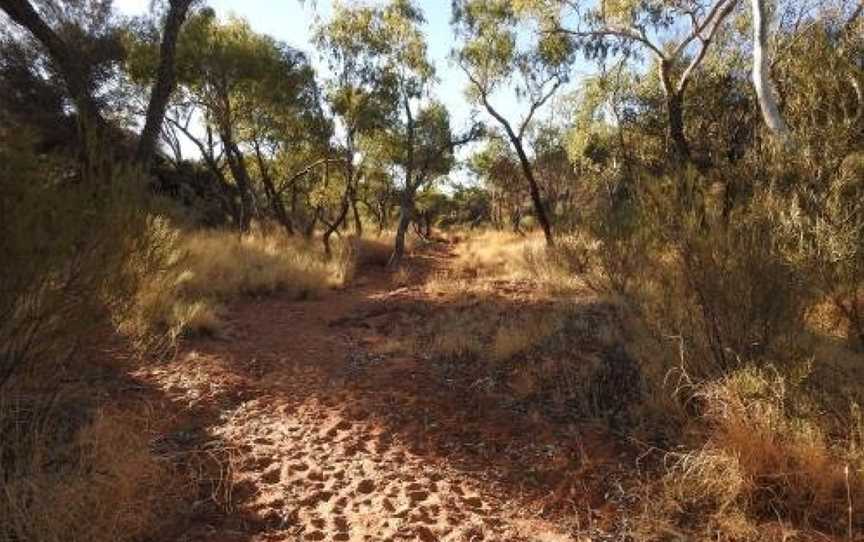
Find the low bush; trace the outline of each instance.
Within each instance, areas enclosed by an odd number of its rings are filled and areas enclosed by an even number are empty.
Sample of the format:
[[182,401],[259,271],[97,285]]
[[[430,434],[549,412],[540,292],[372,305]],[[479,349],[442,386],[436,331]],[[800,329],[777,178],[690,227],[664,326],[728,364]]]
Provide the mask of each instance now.
[[159,220],[149,211],[145,181],[135,170],[115,165],[73,176],[75,164],[61,158],[54,160],[34,155],[25,134],[0,133],[0,258],[0,339],[0,387],[16,373],[46,368],[53,373],[63,370],[64,364],[82,341],[108,321],[124,327],[132,315],[135,295],[146,281],[168,265],[172,240],[160,236]]
[[[860,357],[836,339],[846,336],[856,342],[861,238],[859,179],[841,167],[816,188],[808,188],[806,160],[768,158],[755,167],[752,162],[714,172],[682,171],[660,178],[648,176],[632,182],[624,200],[606,202],[593,211],[592,237],[581,239],[575,258],[590,272],[590,284],[623,300],[655,345],[640,361],[640,369],[658,414],[674,420],[679,432],[662,437],[679,445],[667,455],[661,483],[649,491],[645,524],[659,528],[650,537],[678,529],[706,538],[757,540],[765,536],[764,524],[780,519],[795,528],[847,534],[861,529],[859,504],[864,496],[864,466],[859,450],[855,401],[861,401]],[[838,334],[838,324],[850,331]],[[756,180],[743,184],[748,175]]]
[[177,508],[184,506],[193,489],[175,469],[173,462],[154,453],[151,446],[152,435],[148,419],[140,413],[115,409],[93,409],[90,401],[64,393],[49,400],[40,395],[9,393],[0,396],[0,477],[3,481],[3,489],[0,493],[0,541],[80,541],[105,542],[141,540],[159,533],[171,520]]
[[759,524],[775,522],[778,517],[794,524],[825,531],[852,535],[864,526],[860,520],[864,505],[864,459],[857,434],[858,424],[836,429],[837,433],[829,433],[832,424],[822,417],[817,399],[809,393],[805,384],[810,375],[803,372],[797,379],[783,376],[774,369],[745,367],[700,388],[696,395],[703,408],[702,419],[691,427],[694,441],[703,443],[691,451],[671,453],[667,456],[668,469],[658,490],[665,498],[654,502],[662,509],[650,508],[650,515],[669,518],[701,531],[707,537],[718,531],[730,536],[730,526],[747,535],[741,539],[761,539]]

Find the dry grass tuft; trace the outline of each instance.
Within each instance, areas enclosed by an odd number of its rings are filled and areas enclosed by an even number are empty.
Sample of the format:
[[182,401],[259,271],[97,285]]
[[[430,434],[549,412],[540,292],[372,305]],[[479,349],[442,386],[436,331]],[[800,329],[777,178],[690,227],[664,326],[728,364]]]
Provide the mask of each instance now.
[[351,249],[343,244],[338,245],[335,257],[327,261],[315,245],[277,233],[272,234],[254,233],[243,236],[227,231],[177,232],[171,268],[151,276],[138,293],[135,305],[136,317],[129,320],[132,326],[144,329],[165,329],[172,341],[182,334],[219,333],[221,304],[237,295],[258,295],[280,292],[299,300],[318,297],[327,289],[346,284],[353,274],[354,258]]
[[[720,530],[728,535],[734,525],[738,531],[752,533],[747,539],[758,539],[759,524],[781,517],[797,525],[838,533],[864,529],[860,518],[864,508],[864,455],[853,434],[831,438],[823,429],[826,425],[813,408],[814,404],[793,380],[765,369],[745,368],[704,386],[696,396],[704,406],[704,423],[694,428],[697,432],[708,432],[701,437],[705,445],[689,452],[670,454],[671,463],[662,480],[664,499],[659,502],[663,512],[653,509],[650,514],[674,518],[678,522],[694,523],[707,533]],[[850,434],[855,428],[846,427]]]
[[281,235],[270,235],[252,234],[240,237],[230,232],[213,231],[209,232],[197,232],[185,237],[182,246],[188,267],[182,276],[179,285],[183,294],[192,297],[225,297],[237,294],[259,294],[277,291],[286,292],[298,299],[315,297],[329,287],[339,285],[337,279],[339,271],[334,263],[325,261],[311,246],[299,240]]
[[474,283],[491,280],[530,281],[537,294],[568,295],[584,290],[584,286],[572,268],[572,263],[569,257],[569,238],[564,238],[559,241],[559,247],[551,250],[546,247],[543,237],[538,234],[521,236],[508,232],[490,230],[469,236],[462,237],[456,247],[457,259],[454,274],[463,279],[469,279]]
[[158,534],[174,511],[188,498],[187,487],[170,462],[152,453],[148,420],[132,412],[102,409],[87,414],[73,402],[51,405],[43,401],[28,401],[7,399],[0,407],[0,457],[4,458],[1,474],[5,481],[0,496],[0,540],[15,540],[112,542],[144,539]]

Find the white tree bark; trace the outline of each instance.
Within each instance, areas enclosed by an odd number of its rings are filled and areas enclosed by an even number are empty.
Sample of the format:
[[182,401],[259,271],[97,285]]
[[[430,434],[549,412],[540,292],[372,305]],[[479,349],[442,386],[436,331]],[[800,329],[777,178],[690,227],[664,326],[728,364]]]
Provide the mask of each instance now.
[[768,49],[768,18],[765,0],[751,0],[753,15],[754,38],[753,43],[753,80],[763,118],[766,124],[773,134],[785,142],[790,136],[789,128],[779,109],[773,81],[770,72],[770,53]]

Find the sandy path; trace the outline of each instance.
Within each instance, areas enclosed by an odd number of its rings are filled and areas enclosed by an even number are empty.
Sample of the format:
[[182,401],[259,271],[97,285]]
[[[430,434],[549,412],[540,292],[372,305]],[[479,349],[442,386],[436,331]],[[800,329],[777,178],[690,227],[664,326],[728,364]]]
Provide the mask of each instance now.
[[208,414],[207,438],[218,439],[233,450],[233,507],[227,516],[202,516],[184,533],[184,540],[462,540],[574,540],[604,514],[605,500],[595,488],[605,475],[597,456],[611,456],[594,432],[575,428],[553,428],[519,418],[447,384],[421,356],[404,353],[391,342],[437,308],[420,287],[425,277],[448,265],[448,250],[441,246],[411,263],[416,271],[408,287],[395,288],[383,270],[367,272],[352,288],[327,294],[323,299],[299,302],[278,297],[240,302],[230,309],[228,332],[221,338],[188,340],[173,363],[150,370],[146,376],[186,406]]

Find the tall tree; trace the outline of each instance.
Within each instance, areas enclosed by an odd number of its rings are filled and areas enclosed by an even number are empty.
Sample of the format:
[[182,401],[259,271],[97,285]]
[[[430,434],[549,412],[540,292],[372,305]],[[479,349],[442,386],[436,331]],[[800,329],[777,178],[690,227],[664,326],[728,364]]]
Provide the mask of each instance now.
[[786,140],[790,132],[787,124],[780,111],[771,74],[771,60],[768,41],[769,14],[764,0],[751,0],[753,32],[753,81],[763,118],[770,131],[782,140]]
[[363,150],[363,140],[387,129],[397,119],[400,97],[398,76],[391,68],[386,55],[390,49],[389,40],[397,38],[384,32],[381,9],[369,6],[347,6],[340,3],[335,6],[331,20],[317,28],[315,38],[317,44],[327,55],[333,77],[327,84],[327,99],[338,122],[337,132],[342,153],[344,178],[345,182],[339,208],[334,221],[326,227],[323,237],[325,249],[329,254],[329,239],[346,219],[350,210],[354,210],[356,234],[362,233],[362,224],[357,207],[358,185],[364,172],[366,154]]
[[[220,23],[212,10],[203,10],[190,19],[180,37],[177,57],[180,68],[180,90],[169,123],[197,146],[205,162],[217,178],[224,179],[223,166],[227,167],[239,197],[238,226],[244,231],[248,229],[254,213],[254,189],[259,180],[273,215],[289,232],[294,229],[278,188],[277,171],[273,160],[280,153],[289,152],[303,142],[329,137],[329,125],[323,118],[314,73],[305,55],[267,36],[255,33],[245,20],[235,19]],[[158,75],[157,67],[154,62],[156,43],[144,39],[133,48],[129,63],[130,72],[136,80],[145,82]],[[188,124],[194,116],[203,122],[203,133]]]
[[[346,88],[363,89],[363,83],[372,82],[388,90],[381,97],[389,98],[391,102],[377,101],[379,118],[387,122],[368,126],[362,135],[366,146],[379,148],[401,174],[399,198],[400,215],[390,265],[398,265],[404,255],[406,234],[415,217],[417,192],[453,168],[453,148],[475,136],[476,129],[458,139],[453,137],[447,108],[429,98],[435,70],[427,57],[427,46],[421,27],[425,20],[422,12],[413,0],[392,0],[381,7],[360,6],[339,9],[327,29],[325,38],[334,59],[341,61],[340,79],[343,93]],[[359,67],[363,70],[358,78],[352,71]],[[353,191],[355,195],[357,183],[355,179]]]
[[175,52],[181,28],[186,18],[190,7],[196,0],[168,0],[168,8],[163,26],[157,75],[153,83],[145,118],[145,123],[140,138],[136,154],[136,158],[139,163],[145,164],[150,161],[156,149],[156,145],[159,137],[170,97],[176,85],[175,66]]
[[589,57],[602,57],[611,51],[622,51],[628,53],[636,49],[644,50],[655,57],[661,86],[666,100],[667,130],[675,157],[682,160],[691,160],[691,149],[684,130],[685,95],[694,73],[698,70],[723,24],[733,12],[739,0],[685,0],[673,2],[644,2],[636,0],[609,1],[603,0],[590,4],[565,0],[527,0],[527,5],[532,12],[539,15],[545,31],[563,33],[574,38]]
[[[111,0],[99,0],[83,3],[84,14],[75,13],[82,10],[82,6],[66,5],[62,2],[51,2],[52,12],[61,14],[65,12],[84,16],[72,21],[79,31],[72,34],[72,39],[64,35],[63,26],[59,28],[52,27],[49,20],[27,0],[0,0],[0,7],[12,21],[24,28],[40,43],[61,75],[79,115],[82,140],[87,145],[95,141],[99,147],[105,144],[105,129],[107,123],[102,113],[101,105],[95,96],[101,80],[97,77],[100,61],[104,61],[106,50],[111,60],[118,60],[123,54],[114,31],[91,37],[90,42],[96,38],[106,45],[96,49],[101,54],[85,54],[74,38],[76,34],[87,34],[81,19],[92,19],[103,22],[103,31],[111,17]],[[168,0],[168,9],[165,19],[162,43],[160,48],[159,73],[153,84],[145,124],[136,155],[138,161],[145,164],[150,160],[164,117],[167,101],[174,87],[174,55],[179,31],[194,0]],[[90,152],[85,151],[84,156],[90,156]]]
[[[514,3],[507,0],[455,0],[453,18],[454,28],[461,42],[454,55],[471,83],[470,96],[500,125],[518,157],[522,173],[528,186],[536,217],[543,230],[547,245],[554,246],[552,226],[540,189],[526,143],[526,134],[536,114],[568,80],[568,70],[573,51],[569,40],[565,35],[552,33],[542,35],[526,33],[521,16]],[[527,112],[517,123],[507,118],[499,107],[492,104],[495,92],[514,88],[517,96],[527,103]]]

